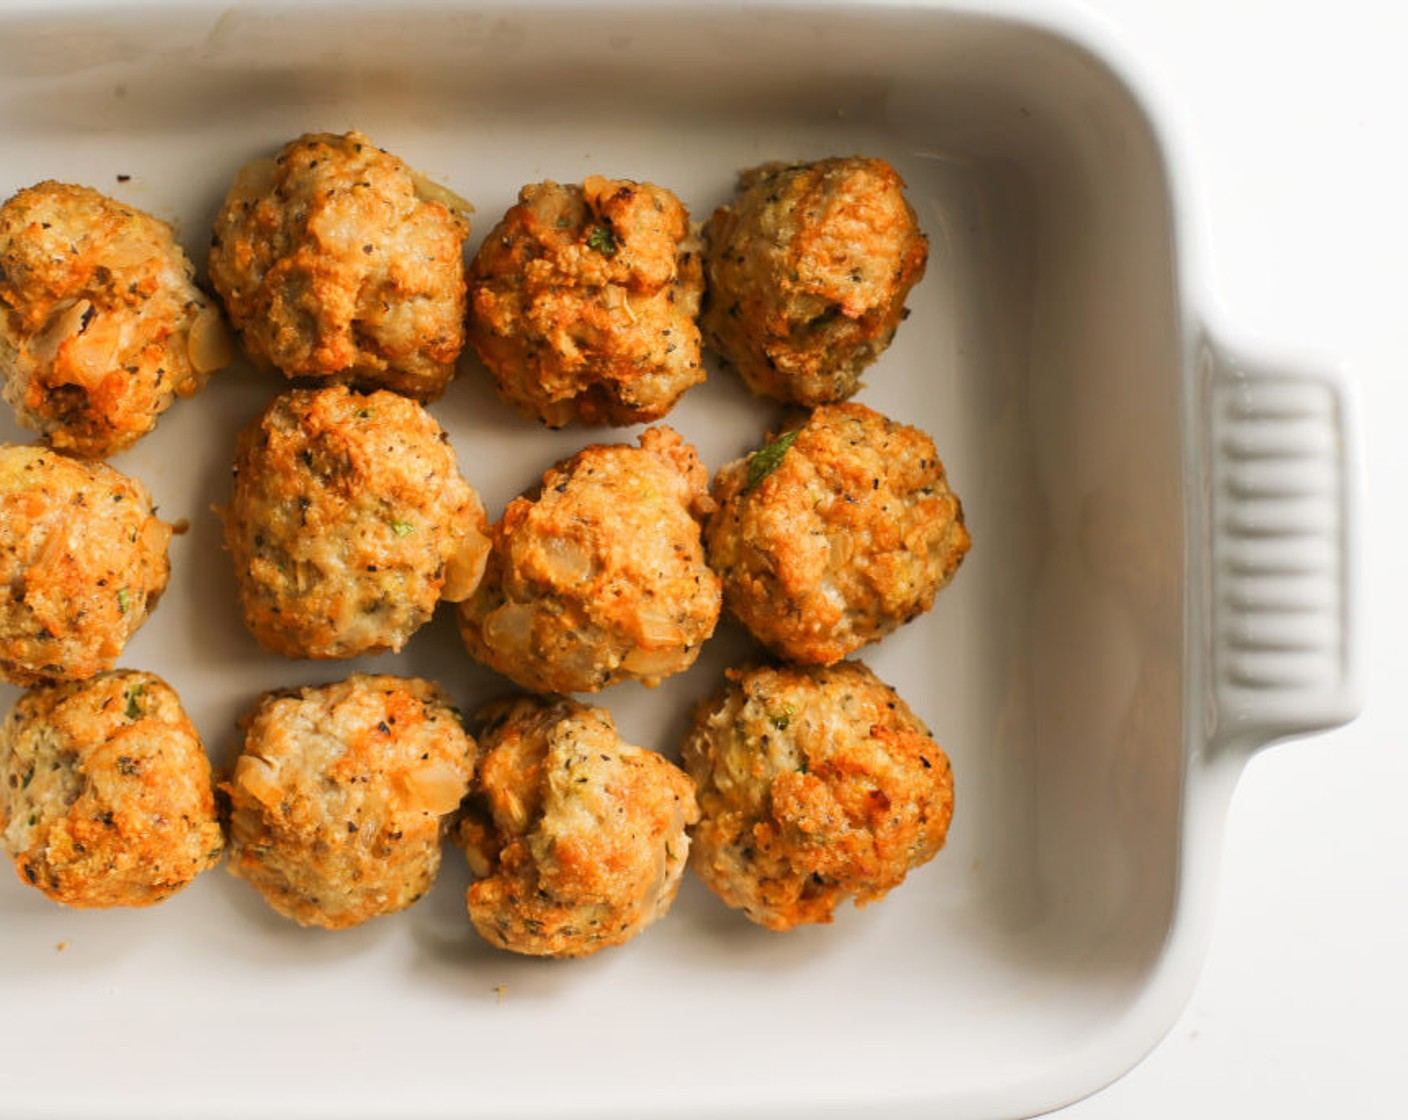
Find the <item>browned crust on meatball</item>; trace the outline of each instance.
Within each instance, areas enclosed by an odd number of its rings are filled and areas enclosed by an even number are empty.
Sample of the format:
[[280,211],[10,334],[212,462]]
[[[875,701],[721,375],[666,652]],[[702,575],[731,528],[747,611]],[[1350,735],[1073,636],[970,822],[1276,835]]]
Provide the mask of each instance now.
[[428,891],[440,867],[442,839],[473,774],[476,747],[445,692],[426,680],[356,674],[334,685],[265,693],[242,723],[246,737],[230,781],[222,786],[230,800],[228,871],[255,887],[275,911],[305,926],[341,929],[405,909]]
[[845,400],[859,389],[861,373],[888,347],[905,313],[905,299],[925,273],[928,244],[903,193],[904,183],[892,166],[880,159],[849,157],[806,163],[770,163],[742,173],[736,198],[716,210],[704,229],[707,296],[701,321],[705,342],[731,364],[755,393],[808,406]]
[[79,461],[43,448],[0,445],[0,588],[0,678],[21,686],[55,679],[80,680],[112,667],[130,638],[145,621],[166,586],[169,570],[167,550],[172,528],[155,517],[149,493],[141,483],[100,462]]
[[193,282],[194,269],[167,223],[83,186],[46,181],[17,193],[0,208],[0,372],[5,377],[4,396],[15,408],[20,423],[42,435],[52,446],[86,457],[105,457],[127,448],[152,429],[176,396],[191,397],[231,358],[231,343],[218,311]]
[[234,560],[245,622],[264,649],[291,657],[337,659],[400,649],[443,599],[459,601],[477,587],[488,551],[487,520],[477,495],[459,473],[456,457],[442,428],[418,402],[384,390],[363,395],[340,385],[282,393],[239,437],[231,501],[224,515],[226,545]]
[[683,746],[683,764],[696,783],[702,818],[693,831],[691,866],[720,898],[758,924],[780,932],[801,924],[832,922],[835,909],[849,897],[859,907],[879,900],[943,847],[953,811],[953,783],[949,760],[905,703],[860,662],[846,662],[829,668],[755,667],[729,671],[726,687],[699,707]]
[[523,697],[491,704],[479,713],[483,759],[457,835],[478,878],[467,891],[467,906],[474,926],[490,943],[525,955],[578,958],[630,940],[666,913],[677,893],[688,855],[687,827],[699,818],[692,783],[683,771],[655,752],[623,742],[608,711],[563,699]]
[[172,688],[154,674],[122,669],[83,681],[39,686],[20,698],[0,731],[0,840],[13,858],[20,878],[59,903],[78,908],[145,907],[166,900],[219,861],[224,841],[216,815],[211,770],[200,738]]
[[642,432],[639,449],[624,445],[592,445],[546,471],[537,494],[515,499],[491,531],[493,547],[481,587],[460,608],[461,630],[470,654],[527,689],[548,693],[592,692],[630,678],[652,685],[691,666],[717,623],[721,600],[718,577],[705,564],[700,523],[712,506],[707,493],[707,474],[694,448],[666,425]]
[[686,209],[671,191],[653,184],[591,176],[581,185],[529,184],[477,252],[470,269],[470,342],[495,379],[501,398],[525,414],[557,428],[574,419],[590,424],[624,425],[663,418],[688,388],[704,380],[697,316],[703,291],[702,265]]
[[944,467],[928,434],[856,403],[820,407],[758,451],[719,470],[711,490],[718,507],[708,523],[705,537],[710,564],[723,580],[725,606],[777,655],[799,663],[832,664],[932,608],[937,592],[951,581],[972,543],[959,500],[948,487]]
[[211,280],[250,355],[296,377],[396,390],[427,402],[439,397],[450,380],[463,345],[466,308],[463,249],[469,230],[464,204],[419,178],[402,160],[375,146],[364,134],[307,133],[286,145],[273,161],[255,161],[237,177],[216,220],[209,264]]

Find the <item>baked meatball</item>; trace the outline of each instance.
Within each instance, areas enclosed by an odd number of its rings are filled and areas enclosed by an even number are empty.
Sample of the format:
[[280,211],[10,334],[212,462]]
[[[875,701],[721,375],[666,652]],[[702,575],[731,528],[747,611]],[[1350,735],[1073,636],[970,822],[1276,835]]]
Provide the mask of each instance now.
[[705,563],[700,524],[710,507],[706,472],[693,447],[666,425],[643,432],[637,449],[626,445],[591,445],[546,472],[538,494],[515,499],[491,531],[493,546],[482,584],[460,607],[460,628],[471,655],[529,690],[551,693],[591,692],[631,678],[652,686],[690,666],[717,623],[721,598],[718,579]]
[[545,182],[523,187],[519,200],[484,241],[470,267],[470,342],[495,378],[501,398],[527,415],[555,428],[577,419],[590,424],[626,425],[663,418],[687,389],[705,379],[697,320],[703,288],[702,266],[686,210],[675,195],[657,185],[592,176],[579,186]]
[[293,377],[394,389],[428,402],[440,395],[451,378],[464,341],[465,291],[463,246],[469,232],[468,205],[420,176],[356,131],[343,135],[307,134],[287,144],[273,160],[256,160],[238,175],[216,219],[209,261],[210,278],[249,354]]
[[51,679],[81,680],[112,667],[130,638],[145,621],[165,587],[169,572],[167,548],[173,530],[155,516],[149,493],[142,484],[101,462],[77,460],[40,447],[0,445],[0,600],[0,678],[21,686]]
[[228,870],[254,887],[275,911],[305,926],[340,929],[404,909],[427,893],[440,867],[442,840],[473,774],[476,746],[445,693],[432,683],[414,679],[357,674],[331,685],[265,693],[242,723],[246,738],[226,790],[230,801]]
[[363,395],[340,385],[317,389],[293,389],[280,396],[239,436],[231,501],[225,513],[225,540],[234,561],[245,622],[263,648],[291,657],[338,659],[399,649],[431,616],[439,600],[459,601],[479,582],[488,550],[487,521],[478,497],[461,475],[444,431],[418,402],[384,390]]
[[623,742],[608,711],[563,699],[525,697],[493,704],[480,713],[483,759],[457,833],[477,879],[467,890],[468,911],[476,930],[493,944],[525,955],[579,957],[628,941],[667,912],[678,891],[690,844],[685,829],[699,818],[692,784],[683,771],[655,752]]
[[970,545],[959,500],[947,487],[944,469],[930,438],[919,429],[895,422],[862,405],[847,403],[819,407],[806,419],[749,456],[719,470],[712,489],[718,506],[706,529],[709,563],[722,577],[726,607],[778,656],[801,663],[832,664],[931,608],[937,591],[951,580]]
[[701,323],[706,343],[735,367],[753,392],[808,407],[847,399],[857,391],[862,372],[887,348],[905,312],[904,303],[911,288],[922,278],[927,262],[927,241],[904,194],[902,178],[884,160],[855,157],[796,164],[771,163],[742,173],[735,199],[714,212],[704,231],[708,295]]
[[20,877],[56,901],[74,907],[149,906],[170,897],[219,860],[224,842],[214,802],[211,770],[202,742],[172,687],[154,674],[120,669],[81,681],[40,685],[19,698],[0,731],[0,841],[14,859]]
[[851,660],[832,667],[753,667],[730,671],[722,691],[698,707],[683,746],[683,764],[696,784],[702,817],[693,832],[692,867],[720,898],[758,924],[780,932],[800,924],[831,922],[836,907],[849,897],[859,906],[881,899],[944,845],[953,809],[953,783],[948,759],[904,702],[863,664]]
[[167,223],[83,186],[47,181],[17,193],[0,208],[0,372],[5,379],[4,396],[15,408],[19,423],[41,434],[52,446],[86,457],[105,457],[130,446],[149,431],[177,396],[189,397],[232,358],[231,340],[217,309],[193,283],[194,269]]

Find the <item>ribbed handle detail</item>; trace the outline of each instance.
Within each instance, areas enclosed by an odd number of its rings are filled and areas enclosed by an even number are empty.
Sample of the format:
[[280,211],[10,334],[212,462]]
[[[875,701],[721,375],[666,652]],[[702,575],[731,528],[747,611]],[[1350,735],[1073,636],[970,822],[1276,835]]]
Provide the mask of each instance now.
[[1219,729],[1261,740],[1333,726],[1351,718],[1357,709],[1352,680],[1350,555],[1352,495],[1349,481],[1345,400],[1339,384],[1326,378],[1261,373],[1226,361],[1224,355],[1211,382],[1211,540],[1213,627],[1213,683],[1217,696]]

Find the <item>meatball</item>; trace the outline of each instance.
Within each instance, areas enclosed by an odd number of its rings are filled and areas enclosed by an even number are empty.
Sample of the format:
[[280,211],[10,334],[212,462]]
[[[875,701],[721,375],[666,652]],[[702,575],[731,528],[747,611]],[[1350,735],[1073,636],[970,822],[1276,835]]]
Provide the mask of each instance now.
[[396,390],[428,402],[440,395],[451,378],[464,341],[465,291],[463,247],[469,232],[468,204],[426,180],[358,132],[307,134],[287,144],[274,160],[256,160],[238,175],[216,219],[209,261],[210,277],[250,355],[290,376]]
[[77,460],[39,447],[0,445],[0,598],[0,678],[21,686],[52,679],[81,680],[113,667],[128,640],[145,621],[165,587],[169,572],[167,548],[173,530],[155,516],[149,493],[142,484],[101,462]]
[[547,471],[538,494],[515,499],[491,530],[493,546],[480,589],[460,606],[460,627],[470,654],[525,688],[546,693],[591,692],[630,678],[652,685],[691,666],[718,621],[721,597],[718,579],[705,563],[700,523],[710,508],[706,472],[695,450],[668,426],[642,432],[639,447],[592,445]]
[[882,160],[856,157],[799,164],[768,164],[742,173],[734,200],[716,210],[704,229],[708,295],[701,323],[706,343],[734,366],[753,392],[808,407],[847,399],[857,391],[861,374],[887,348],[905,312],[904,300],[926,270],[928,247],[895,169]]
[[863,664],[852,661],[829,667],[753,667],[730,671],[724,689],[698,707],[683,746],[683,764],[696,784],[702,818],[693,832],[692,867],[720,898],[758,924],[780,932],[800,924],[831,922],[836,907],[849,897],[859,906],[881,899],[944,845],[953,809],[953,783],[948,759],[904,702]]
[[726,607],[778,656],[801,663],[832,664],[931,608],[937,591],[952,579],[971,543],[958,498],[947,487],[944,468],[929,437],[917,428],[899,424],[862,405],[847,403],[819,407],[806,420],[747,457],[721,469],[712,488],[718,506],[706,529],[709,563],[722,577]]
[[41,434],[52,446],[86,457],[103,458],[129,447],[152,429],[175,398],[193,396],[232,356],[231,340],[217,309],[193,283],[194,270],[168,224],[86,187],[47,181],[17,193],[0,208],[0,373],[5,378],[4,391],[21,424]]
[[19,698],[0,731],[0,842],[14,859],[20,877],[56,901],[75,908],[146,907],[167,899],[219,861],[224,841],[216,813],[211,770],[202,742],[171,686],[151,673],[120,669],[81,681],[40,685]]
[[477,879],[467,890],[468,911],[476,930],[491,943],[518,953],[554,957],[579,957],[628,941],[666,913],[676,896],[690,847],[685,829],[699,818],[693,787],[684,772],[655,752],[623,742],[608,711],[564,699],[525,697],[493,704],[480,713],[483,760],[457,833]]
[[245,622],[264,649],[292,657],[339,659],[399,649],[432,614],[439,600],[459,601],[470,593],[480,580],[488,550],[487,521],[478,496],[462,477],[445,433],[420,403],[385,390],[363,395],[342,385],[292,390],[280,396],[239,436],[232,495],[225,517],[225,543],[234,560]]
[[591,176],[580,186],[544,182],[524,187],[516,204],[483,243],[470,267],[470,341],[497,383],[501,397],[524,414],[559,428],[575,418],[590,424],[626,425],[663,418],[688,388],[704,380],[697,317],[703,291],[702,267],[686,209],[673,193],[656,185]]
[[265,693],[243,722],[244,744],[225,789],[230,801],[228,870],[254,887],[275,911],[303,925],[339,929],[405,909],[428,891],[440,867],[441,845],[451,817],[468,789],[477,749],[446,694],[437,685],[415,679],[357,674],[331,685]]

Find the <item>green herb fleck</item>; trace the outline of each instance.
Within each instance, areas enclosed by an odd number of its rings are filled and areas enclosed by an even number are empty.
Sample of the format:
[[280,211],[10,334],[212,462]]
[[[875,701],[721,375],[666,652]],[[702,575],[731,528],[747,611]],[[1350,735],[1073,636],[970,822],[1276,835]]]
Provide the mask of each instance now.
[[778,730],[786,730],[798,710],[794,704],[786,703],[780,711],[768,713],[771,724]]
[[355,413],[355,418],[362,420],[371,419],[374,415],[376,411],[372,408],[358,408]]
[[33,779],[35,771],[34,766],[31,766],[26,773],[22,781],[21,790],[28,789]]
[[748,460],[748,469],[747,484],[743,492],[751,490],[779,467],[785,455],[800,433],[800,429],[796,429],[782,436],[753,453]]
[[608,258],[614,257],[620,247],[612,230],[604,226],[594,226],[586,241],[587,247]]
[[398,538],[403,538],[414,532],[414,526],[409,522],[397,519],[391,522],[391,527],[393,531]]
[[120,756],[117,762],[118,770],[121,775],[129,777],[135,776],[140,773],[140,763],[129,756]]
[[130,606],[130,594],[128,588],[125,587],[118,590],[116,597],[117,604],[120,614],[126,614]]
[[124,691],[124,695],[126,700],[125,715],[127,719],[138,719],[142,713],[141,699],[144,693],[144,685],[138,684]]

